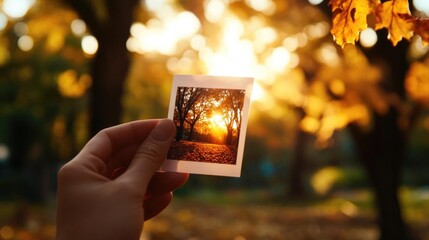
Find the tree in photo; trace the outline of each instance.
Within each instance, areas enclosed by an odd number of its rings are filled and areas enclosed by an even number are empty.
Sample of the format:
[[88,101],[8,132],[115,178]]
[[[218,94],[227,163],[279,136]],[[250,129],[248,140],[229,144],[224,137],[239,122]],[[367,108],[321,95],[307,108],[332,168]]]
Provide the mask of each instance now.
[[227,134],[225,144],[230,145],[238,145],[238,141],[234,143],[233,138],[236,132],[237,140],[240,133],[240,129],[242,120],[242,111],[244,102],[244,98],[245,90],[223,90],[222,95],[224,98],[220,106],[223,117],[227,131]]
[[175,115],[174,119],[177,128],[176,141],[180,141],[183,137],[184,133],[185,123],[188,118],[190,112],[195,103],[196,103],[202,94],[204,89],[200,88],[188,87],[178,87],[175,104]]
[[197,122],[206,115],[209,110],[213,107],[214,107],[214,102],[216,99],[216,92],[211,89],[201,89],[201,93],[199,98],[194,102],[191,107],[187,117],[184,121],[189,124],[189,132],[187,138],[188,141],[192,141],[193,137],[194,129]]

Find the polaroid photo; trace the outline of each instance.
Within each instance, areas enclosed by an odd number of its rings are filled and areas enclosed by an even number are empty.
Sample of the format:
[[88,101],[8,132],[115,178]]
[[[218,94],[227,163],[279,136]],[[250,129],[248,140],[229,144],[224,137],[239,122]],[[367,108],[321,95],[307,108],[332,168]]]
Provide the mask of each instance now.
[[247,77],[232,77],[197,75],[174,75],[168,115],[176,124],[177,134],[168,153],[167,159],[161,167],[161,171],[182,172],[197,174],[240,177],[242,164],[251,94],[253,83],[253,78]]

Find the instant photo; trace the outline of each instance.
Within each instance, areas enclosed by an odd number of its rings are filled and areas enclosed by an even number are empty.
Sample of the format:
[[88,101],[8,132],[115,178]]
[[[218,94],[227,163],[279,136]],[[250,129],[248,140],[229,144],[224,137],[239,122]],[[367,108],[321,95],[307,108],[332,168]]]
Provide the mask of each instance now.
[[239,177],[241,173],[246,132],[253,78],[241,77],[228,77],[197,75],[176,75],[173,80],[173,85],[171,95],[168,117],[173,120],[176,126],[177,133],[161,170],[166,171],[185,172],[199,174],[215,175]]

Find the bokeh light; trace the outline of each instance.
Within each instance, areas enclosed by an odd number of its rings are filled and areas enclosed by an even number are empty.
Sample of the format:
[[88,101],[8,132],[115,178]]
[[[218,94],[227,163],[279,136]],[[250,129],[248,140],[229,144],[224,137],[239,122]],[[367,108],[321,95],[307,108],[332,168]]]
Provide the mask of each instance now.
[[323,2],[323,0],[308,0],[309,3],[313,5],[317,5]]
[[3,11],[10,17],[15,19],[23,17],[32,6],[35,2],[35,0],[4,0],[2,6]]
[[81,36],[85,34],[86,30],[86,25],[84,21],[80,19],[74,19],[71,23],[71,25],[70,26],[73,33],[74,34],[77,36]]
[[14,25],[13,29],[16,35],[18,36],[22,36],[27,34],[28,32],[28,27],[26,23],[22,22],[18,22]]
[[429,2],[426,0],[413,0],[413,4],[416,9],[426,14],[427,15],[429,15]]
[[83,37],[81,43],[82,50],[87,54],[92,55],[96,53],[98,49],[98,43],[97,39],[93,36],[91,35],[87,35]]
[[17,43],[19,48],[23,51],[29,51],[33,48],[34,44],[34,41],[32,37],[28,35],[24,35],[19,38]]
[[372,47],[377,43],[378,39],[377,34],[374,29],[370,28],[367,28],[360,33],[360,37],[359,41],[362,46],[368,48]]
[[205,12],[205,18],[210,22],[215,23],[219,22],[222,18],[227,7],[225,2],[221,0],[208,0],[206,1]]
[[7,19],[6,15],[0,12],[0,31],[2,31],[6,27],[8,23],[8,19]]

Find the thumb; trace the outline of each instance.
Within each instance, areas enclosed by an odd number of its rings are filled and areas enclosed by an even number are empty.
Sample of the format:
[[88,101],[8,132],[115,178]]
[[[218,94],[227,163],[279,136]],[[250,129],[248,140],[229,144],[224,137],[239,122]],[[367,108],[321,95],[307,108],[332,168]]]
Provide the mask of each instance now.
[[160,119],[149,135],[137,150],[131,163],[125,173],[119,177],[131,184],[133,184],[139,188],[146,189],[153,175],[160,167],[163,162],[166,158],[169,149],[176,132],[176,127],[172,120],[168,119]]

